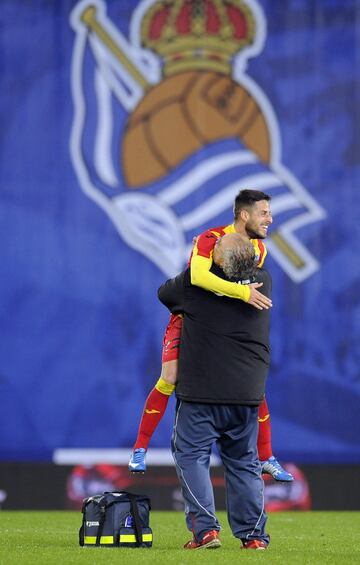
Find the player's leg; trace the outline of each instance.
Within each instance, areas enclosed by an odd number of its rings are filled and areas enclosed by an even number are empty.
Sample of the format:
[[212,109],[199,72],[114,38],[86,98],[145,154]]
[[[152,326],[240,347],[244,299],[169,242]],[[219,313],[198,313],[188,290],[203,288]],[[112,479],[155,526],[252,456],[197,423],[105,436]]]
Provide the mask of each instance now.
[[162,370],[161,375],[155,386],[149,394],[146,400],[136,440],[134,445],[134,449],[142,448],[147,449],[151,438],[156,428],[165,412],[169,398],[174,390],[176,381],[178,360],[165,362],[162,366]]
[[259,427],[258,432],[258,439],[257,444],[259,457],[263,473],[269,474],[277,481],[293,481],[293,476],[284,469],[274,455],[272,451],[270,414],[265,397],[259,408],[258,417],[258,423]]
[[265,398],[259,407],[258,414],[258,425],[259,427],[257,444],[259,457],[260,461],[265,461],[269,459],[273,454],[272,452],[271,433],[270,415],[266,399]]
[[182,317],[179,315],[171,315],[169,323],[166,329],[163,341],[162,362],[162,368],[160,377],[155,386],[147,397],[132,454],[128,465],[130,472],[139,473],[143,473],[146,469],[145,456],[150,440],[165,412],[167,407],[168,401],[175,388],[176,381],[180,340],[182,324]]

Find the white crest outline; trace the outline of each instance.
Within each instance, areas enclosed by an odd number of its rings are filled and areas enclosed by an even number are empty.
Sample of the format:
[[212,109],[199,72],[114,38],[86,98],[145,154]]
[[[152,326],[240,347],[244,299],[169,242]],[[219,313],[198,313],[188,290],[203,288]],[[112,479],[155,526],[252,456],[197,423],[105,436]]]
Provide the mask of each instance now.
[[[266,191],[266,183],[281,183],[289,189],[290,194],[272,199],[273,214],[303,206],[306,210],[277,227],[277,232],[304,262],[304,268],[296,268],[269,237],[266,244],[270,253],[289,277],[296,283],[302,282],[319,268],[319,263],[296,235],[295,231],[326,216],[325,211],[286,167],[281,162],[281,142],[278,121],[269,99],[253,79],[245,73],[247,59],[261,53],[266,37],[266,20],[262,10],[256,0],[244,0],[255,14],[257,33],[254,44],[242,50],[235,58],[233,70],[233,79],[249,91],[266,117],[271,137],[270,173],[247,178],[245,184],[236,182],[220,189],[218,193],[185,218],[178,218],[171,209],[170,194],[179,196],[179,192],[184,191],[184,178],[177,179],[172,185],[158,192],[156,197],[131,191],[110,198],[97,189],[91,179],[81,152],[81,141],[86,115],[86,108],[81,81],[81,73],[88,36],[87,29],[80,20],[81,13],[89,6],[95,6],[98,11],[98,19],[109,31],[139,70],[147,79],[149,84],[156,84],[160,79],[160,65],[155,55],[141,48],[139,37],[140,24],[145,11],[158,0],[141,0],[134,10],[130,25],[130,43],[106,16],[106,3],[102,0],[83,0],[74,7],[70,17],[71,24],[76,33],[74,45],[71,76],[71,86],[74,103],[74,118],[70,141],[70,151],[74,168],[83,191],[90,198],[109,216],[123,240],[130,246],[142,253],[152,261],[168,276],[172,276],[180,270],[186,261],[191,245],[186,245],[184,231],[200,224],[200,216],[203,222],[210,221],[212,212],[218,205],[218,212],[231,206],[238,191],[246,186]],[[103,120],[98,132],[104,141],[99,141],[94,160],[101,177],[111,187],[116,188],[117,180],[115,172],[104,150],[111,125],[104,127],[104,123],[111,121],[108,110],[109,104],[100,104]],[[107,89],[118,90],[118,98],[125,104],[126,97],[113,72],[114,67],[125,82],[129,78],[109,55],[104,53],[92,37],[92,47],[101,61],[105,56],[110,63],[106,69],[108,84],[104,78],[105,72],[97,74],[97,87],[102,93],[98,100],[104,100],[108,94]],[[142,222],[133,214],[129,218],[129,209],[146,211],[149,228],[154,217],[161,232],[167,229],[171,235],[169,241],[156,245],[156,234],[150,239],[140,237]],[[216,156],[204,161],[204,169],[214,168],[220,171],[230,160],[253,159],[257,157],[250,151],[240,151],[220,156]],[[201,167],[190,171],[191,182],[186,185],[196,191],[197,184],[196,180],[201,173]],[[133,104],[139,101],[144,91],[130,79],[128,86],[134,88]]]

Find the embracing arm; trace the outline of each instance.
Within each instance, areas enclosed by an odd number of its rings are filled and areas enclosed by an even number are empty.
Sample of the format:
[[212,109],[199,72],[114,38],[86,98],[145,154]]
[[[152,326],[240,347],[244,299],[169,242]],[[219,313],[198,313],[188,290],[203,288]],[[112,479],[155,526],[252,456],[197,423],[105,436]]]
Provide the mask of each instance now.
[[[258,309],[269,308],[272,302],[260,292],[256,289],[262,286],[262,283],[254,283],[247,285],[243,285],[225,280],[217,276],[210,271],[213,260],[213,250],[218,237],[210,232],[206,232],[197,239],[195,244],[190,262],[191,283],[206,290],[232,298],[240,299],[248,303]],[[262,252],[262,263],[265,256]]]
[[243,285],[225,280],[217,276],[210,271],[212,264],[212,256],[209,258],[198,255],[193,255],[190,265],[191,271],[191,283],[204,289],[212,292],[221,294],[228,297],[240,299],[248,303],[250,296],[250,289],[248,285]]
[[184,280],[185,272],[182,272],[174,278],[168,280],[158,288],[158,298],[173,314],[184,313]]

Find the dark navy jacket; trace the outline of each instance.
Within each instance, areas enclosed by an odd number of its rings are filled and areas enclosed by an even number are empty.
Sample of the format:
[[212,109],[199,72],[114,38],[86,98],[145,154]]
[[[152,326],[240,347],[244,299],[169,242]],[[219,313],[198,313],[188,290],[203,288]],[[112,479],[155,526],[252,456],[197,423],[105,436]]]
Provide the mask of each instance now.
[[[178,378],[176,394],[179,399],[191,402],[229,404],[259,405],[263,399],[270,358],[269,337],[269,310],[259,310],[240,300],[216,295],[191,284],[189,268],[175,278],[167,281],[159,290],[159,300],[174,313],[185,313],[181,339]],[[257,282],[264,282],[259,291],[269,297],[271,293],[271,277],[265,269],[258,269]],[[219,276],[224,276],[222,270],[213,265],[213,270]]]

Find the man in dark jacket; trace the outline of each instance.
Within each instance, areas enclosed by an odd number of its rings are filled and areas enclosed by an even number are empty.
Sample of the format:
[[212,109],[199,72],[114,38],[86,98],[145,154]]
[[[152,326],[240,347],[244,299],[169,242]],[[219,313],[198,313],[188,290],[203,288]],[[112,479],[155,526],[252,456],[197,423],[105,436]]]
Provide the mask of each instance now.
[[[211,447],[216,443],[225,468],[228,520],[234,536],[242,540],[242,547],[248,549],[266,549],[270,537],[265,533],[266,515],[264,511],[263,483],[257,452],[257,419],[258,407],[264,397],[266,380],[269,364],[269,310],[256,310],[244,302],[213,294],[191,284],[189,269],[174,278],[168,281],[159,289],[159,298],[173,313],[184,312],[184,321],[181,339],[178,380],[176,389],[177,403],[175,422],[172,440],[173,455],[184,498],[187,526],[193,533],[193,539],[183,547],[190,549],[215,548],[221,546],[218,534],[220,526],[215,514],[214,498],[209,472]],[[238,280],[255,276],[257,282],[262,283],[261,292],[270,298],[271,288],[270,275],[264,269],[254,269],[252,273],[243,273],[241,268],[250,251],[248,244],[242,243],[242,253],[237,253],[237,268],[231,269],[236,262],[234,252],[229,261],[229,252],[234,244],[229,240],[230,234],[220,239],[214,252],[214,263],[213,268],[217,275]]]

